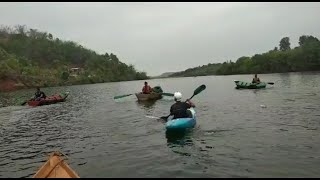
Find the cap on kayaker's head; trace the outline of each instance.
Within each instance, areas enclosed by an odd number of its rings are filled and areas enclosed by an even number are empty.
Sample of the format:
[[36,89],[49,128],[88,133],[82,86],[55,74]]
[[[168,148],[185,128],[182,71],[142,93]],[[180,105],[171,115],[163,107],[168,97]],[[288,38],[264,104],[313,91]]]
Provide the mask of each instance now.
[[255,74],[255,77],[257,77],[257,74]]
[[174,95],[174,100],[177,101],[181,101],[182,97],[182,94],[179,92],[175,92]]
[[148,85],[148,83],[146,82],[143,83],[146,85]]

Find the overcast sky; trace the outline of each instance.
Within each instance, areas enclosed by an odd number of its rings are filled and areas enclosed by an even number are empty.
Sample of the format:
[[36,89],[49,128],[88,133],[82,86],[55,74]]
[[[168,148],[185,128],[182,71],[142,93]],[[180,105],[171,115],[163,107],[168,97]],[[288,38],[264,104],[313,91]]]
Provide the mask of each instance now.
[[184,70],[191,67],[229,60],[235,60],[242,56],[250,56],[268,51],[278,45],[281,38],[286,36],[290,37],[292,46],[297,46],[299,35],[312,35],[320,38],[320,3],[209,3],[168,3],[162,2],[103,3],[27,3],[0,3],[0,24],[13,26],[17,24],[26,25],[27,27],[49,32],[55,37],[65,40],[72,40],[99,53],[115,53],[122,62],[135,65],[136,69],[140,71],[145,71],[152,76],[167,72]]

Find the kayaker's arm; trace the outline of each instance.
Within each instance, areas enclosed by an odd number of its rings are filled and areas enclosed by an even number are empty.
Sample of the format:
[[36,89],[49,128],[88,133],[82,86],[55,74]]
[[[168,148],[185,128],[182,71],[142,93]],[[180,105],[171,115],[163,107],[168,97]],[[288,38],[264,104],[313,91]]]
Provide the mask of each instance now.
[[173,115],[173,106],[171,106],[170,111],[170,115],[168,117]]
[[188,98],[186,102],[191,106],[189,108],[193,107],[194,109],[195,105],[196,104],[192,103]]

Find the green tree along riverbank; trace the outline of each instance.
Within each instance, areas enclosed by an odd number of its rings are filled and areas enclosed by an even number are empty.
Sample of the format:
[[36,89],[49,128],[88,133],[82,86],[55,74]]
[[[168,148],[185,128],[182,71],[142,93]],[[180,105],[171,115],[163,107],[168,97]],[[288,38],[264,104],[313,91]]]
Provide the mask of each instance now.
[[181,77],[194,76],[217,75],[247,74],[262,73],[281,73],[288,72],[311,71],[320,71],[320,41],[316,37],[303,35],[299,39],[299,46],[292,49],[290,46],[290,41],[289,37],[285,37],[280,40],[279,47],[280,48],[276,47],[268,52],[261,54],[257,54],[251,57],[241,57],[234,62],[228,61],[223,63],[209,64],[193,68],[188,69],[184,71],[178,72],[170,75],[170,77]]
[[35,87],[68,85],[94,83],[111,82],[137,80],[149,79],[145,72],[138,72],[133,65],[128,65],[120,61],[115,54],[111,53],[99,54],[72,41],[64,41],[54,37],[51,33],[41,32],[35,29],[27,29],[26,26],[18,25],[14,27],[2,26],[0,28],[0,90],[14,90],[18,88]]

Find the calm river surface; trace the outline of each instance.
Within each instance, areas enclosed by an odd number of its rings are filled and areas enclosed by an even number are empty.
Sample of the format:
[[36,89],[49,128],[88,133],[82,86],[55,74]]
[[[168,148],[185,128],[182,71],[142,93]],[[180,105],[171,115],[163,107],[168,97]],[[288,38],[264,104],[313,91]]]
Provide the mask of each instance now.
[[[192,99],[196,106],[197,118],[197,127],[190,132],[179,137],[166,134],[164,124],[161,120],[148,118],[145,115],[162,116],[167,115],[170,107],[173,103],[173,98],[166,97],[153,103],[138,103],[134,95],[115,101],[112,96],[131,93],[141,90],[144,81],[138,81],[46,88],[42,89],[48,95],[61,91],[69,91],[70,95],[66,102],[33,108],[26,106],[9,106],[0,108],[0,177],[31,177],[46,160],[48,153],[58,150],[66,154],[69,158],[67,162],[81,177],[320,177],[320,73],[260,74],[260,80],[275,83],[262,90],[236,90],[233,80],[252,81],[252,75],[215,76],[163,79],[156,79],[148,81],[151,86],[161,85],[165,92],[182,91],[183,99],[190,98],[195,88],[202,84],[206,85],[207,89]],[[0,94],[1,104],[9,104],[14,100],[13,96],[26,98],[33,95],[33,90],[22,90],[17,92]]]

